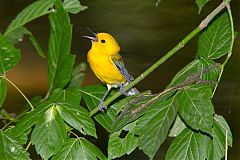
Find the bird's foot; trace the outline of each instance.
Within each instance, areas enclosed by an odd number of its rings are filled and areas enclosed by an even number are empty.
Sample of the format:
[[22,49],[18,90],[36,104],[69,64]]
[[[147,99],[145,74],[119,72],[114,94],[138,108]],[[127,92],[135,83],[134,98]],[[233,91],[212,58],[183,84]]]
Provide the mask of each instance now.
[[103,102],[100,102],[98,105],[99,110],[102,112],[106,111],[107,110],[107,106],[103,105]]

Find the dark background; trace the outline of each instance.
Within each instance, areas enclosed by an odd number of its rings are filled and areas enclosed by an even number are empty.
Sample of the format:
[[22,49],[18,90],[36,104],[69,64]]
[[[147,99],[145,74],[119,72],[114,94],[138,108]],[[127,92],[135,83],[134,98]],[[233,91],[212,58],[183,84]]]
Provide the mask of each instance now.
[[[155,5],[156,0],[147,1],[131,0],[125,1],[95,0],[89,1],[85,0],[81,0],[81,3],[89,8],[77,15],[71,15],[73,27],[72,53],[77,54],[77,63],[85,61],[87,52],[90,47],[90,42],[81,37],[90,33],[85,29],[88,27],[99,32],[107,32],[113,35],[119,43],[121,48],[121,53],[125,60],[125,64],[131,74],[136,77],[150,66],[157,60],[165,54],[200,23],[221,1],[212,0],[208,3],[199,16],[197,7],[194,0],[162,0],[157,8]],[[229,124],[233,134],[233,147],[229,149],[229,160],[233,160],[240,159],[240,150],[239,146],[240,138],[240,127],[239,123],[240,117],[240,85],[240,74],[239,70],[240,64],[240,39],[238,36],[234,45],[234,49],[232,57],[226,67],[213,101],[216,113],[224,116]],[[29,41],[26,39],[16,46],[22,50],[22,58],[20,64],[8,73],[8,77],[30,98],[36,95],[45,95],[47,88],[47,65],[46,60],[40,58]],[[159,92],[164,89],[178,71],[187,64],[194,59],[197,49],[197,44],[198,36],[192,40],[180,51],[139,84],[138,83],[137,88],[142,91],[150,89],[154,92]],[[32,0],[0,0],[0,32],[4,32],[7,26],[22,9],[34,1]],[[39,41],[46,53],[49,33],[49,27],[47,15],[34,21],[27,25]],[[7,98],[4,104],[4,108],[10,112],[19,113],[26,102],[16,90],[9,85]],[[240,31],[240,0],[233,0],[231,4],[234,18],[235,30]],[[88,68],[85,79],[84,85],[95,84],[100,82]],[[154,159],[163,159],[169,143],[165,143]],[[136,151],[127,159],[147,159],[140,151]]]

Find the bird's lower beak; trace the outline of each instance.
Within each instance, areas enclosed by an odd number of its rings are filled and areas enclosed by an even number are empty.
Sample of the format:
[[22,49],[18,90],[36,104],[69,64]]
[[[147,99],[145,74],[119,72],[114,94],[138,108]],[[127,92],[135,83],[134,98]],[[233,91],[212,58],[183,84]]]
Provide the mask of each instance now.
[[96,37],[87,36],[83,36],[83,37],[91,40],[92,41],[97,42],[98,40],[98,38]]
[[93,35],[93,37],[89,36],[83,36],[83,37],[91,40],[92,41],[97,42],[98,40],[97,35],[98,34],[89,28],[86,29],[89,30]]

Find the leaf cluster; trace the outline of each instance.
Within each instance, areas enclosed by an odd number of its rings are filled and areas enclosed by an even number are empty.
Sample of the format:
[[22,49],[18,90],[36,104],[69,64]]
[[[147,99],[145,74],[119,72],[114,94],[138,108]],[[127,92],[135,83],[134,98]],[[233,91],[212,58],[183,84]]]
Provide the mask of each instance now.
[[[223,117],[215,113],[212,100],[223,66],[216,61],[231,50],[233,40],[232,35],[231,22],[227,12],[222,12],[199,37],[196,58],[177,73],[164,91],[156,94],[145,92],[126,98],[122,97],[112,102],[106,112],[97,114],[92,117],[88,114],[98,107],[98,103],[106,91],[104,86],[98,85],[79,87],[83,80],[85,65],[81,64],[74,67],[75,61],[75,55],[71,54],[72,26],[68,13],[75,14],[87,9],[77,0],[37,0],[21,11],[7,28],[4,34],[0,34],[0,107],[3,103],[7,92],[7,82],[6,73],[19,63],[21,56],[21,51],[14,46],[25,36],[28,36],[39,55],[43,58],[47,58],[48,66],[48,91],[45,98],[34,97],[30,103],[33,108],[14,120],[16,124],[9,126],[13,121],[9,119],[9,123],[0,130],[0,157],[7,159],[29,159],[28,147],[32,144],[39,155],[44,159],[62,160],[79,159],[89,160],[100,159],[115,159],[131,153],[137,148],[143,151],[151,160],[167,137],[175,137],[164,158],[171,160],[176,159],[220,159],[224,157],[226,146],[232,146],[232,137],[230,128]],[[23,25],[44,15],[48,15],[50,26],[50,32],[47,57],[32,32]],[[97,132],[95,123],[99,124],[110,133],[108,141],[107,158],[102,152],[90,139],[102,140]],[[196,0],[200,10],[208,1]],[[114,94],[113,90],[110,96]]]

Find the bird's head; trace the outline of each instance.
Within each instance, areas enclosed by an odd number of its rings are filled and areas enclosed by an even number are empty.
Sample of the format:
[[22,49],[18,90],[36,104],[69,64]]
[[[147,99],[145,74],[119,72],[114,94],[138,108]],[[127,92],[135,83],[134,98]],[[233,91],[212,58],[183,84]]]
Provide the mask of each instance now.
[[96,33],[89,29],[93,34],[93,36],[82,36],[85,38],[90,39],[92,43],[92,47],[91,50],[93,50],[102,54],[111,55],[113,55],[119,52],[120,50],[120,48],[117,42],[110,34],[106,33]]

